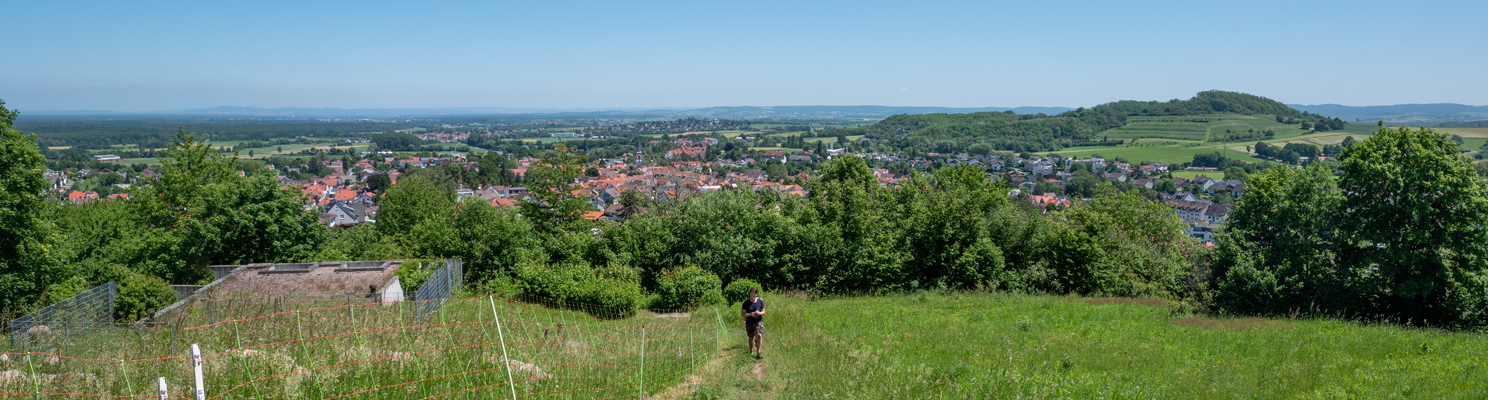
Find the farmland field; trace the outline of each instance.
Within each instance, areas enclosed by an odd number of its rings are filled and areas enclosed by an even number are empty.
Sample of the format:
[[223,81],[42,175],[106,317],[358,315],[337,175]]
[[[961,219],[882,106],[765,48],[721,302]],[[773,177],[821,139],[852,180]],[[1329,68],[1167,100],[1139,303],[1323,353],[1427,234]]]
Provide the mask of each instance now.
[[1124,139],[1145,138],[1158,138],[1203,141],[1208,140],[1211,134],[1224,134],[1226,130],[1241,132],[1252,130],[1260,132],[1270,129],[1278,131],[1295,128],[1291,125],[1276,123],[1273,116],[1263,115],[1212,114],[1211,115],[1150,117],[1146,116],[1130,117],[1126,126],[1109,130],[1095,134],[1096,138]]
[[[1123,158],[1133,162],[1150,161],[1173,163],[1191,161],[1194,155],[1212,153],[1220,151],[1219,144],[1211,146],[1187,147],[1179,145],[1172,145],[1145,147],[1119,147],[1107,146],[1073,147],[1051,153],[1057,153],[1063,156],[1084,157],[1097,153],[1108,159]],[[1238,157],[1243,154],[1233,151],[1229,151],[1230,157]]]
[[[1125,139],[1130,141],[1125,146],[1111,146],[1069,147],[1057,152],[1044,153],[1081,157],[1097,153],[1106,158],[1124,158],[1133,162],[1150,161],[1172,163],[1190,161],[1194,155],[1226,150],[1229,157],[1246,159],[1251,162],[1270,162],[1253,156],[1253,146],[1257,141],[1279,146],[1289,143],[1303,143],[1319,146],[1342,143],[1350,135],[1356,140],[1364,140],[1373,134],[1377,126],[1365,124],[1348,124],[1344,129],[1326,132],[1311,132],[1298,129],[1294,126],[1276,123],[1274,117],[1266,115],[1249,116],[1228,114],[1215,114],[1183,117],[1130,117],[1130,125],[1094,134],[1094,138]],[[1488,141],[1488,128],[1433,128],[1439,131],[1462,135],[1465,140],[1463,149],[1476,150]],[[1212,141],[1216,134],[1224,134],[1226,129],[1238,132],[1247,129],[1263,130],[1270,129],[1276,132],[1274,138],[1225,142]]]
[[1177,316],[1160,300],[1147,300],[954,294],[945,295],[876,297],[810,301],[784,296],[765,296],[769,304],[763,361],[747,357],[737,312],[725,317],[728,333],[724,358],[705,374],[695,398],[1077,398],[1086,399],[1161,398],[1193,399],[1310,398],[1483,398],[1488,395],[1488,369],[1478,355],[1488,352],[1488,342],[1482,334],[1454,333],[1326,320],[1295,320]]

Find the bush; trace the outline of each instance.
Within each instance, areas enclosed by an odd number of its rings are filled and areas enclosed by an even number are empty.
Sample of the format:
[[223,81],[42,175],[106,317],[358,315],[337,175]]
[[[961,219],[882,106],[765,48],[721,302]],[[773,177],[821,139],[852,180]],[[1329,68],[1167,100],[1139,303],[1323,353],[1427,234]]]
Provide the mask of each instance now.
[[723,303],[724,299],[721,292],[722,283],[718,276],[703,270],[695,266],[690,266],[665,272],[658,279],[657,293],[660,297],[659,307],[667,309],[690,309],[698,306]]
[[741,303],[748,298],[748,293],[750,288],[757,289],[763,291],[761,285],[749,279],[739,279],[733,281],[724,289],[722,294],[728,303]]
[[406,290],[410,292],[415,291],[437,270],[443,265],[436,260],[414,260],[403,262],[396,273],[400,281],[400,285]]
[[146,317],[151,312],[172,304],[177,300],[175,292],[162,278],[132,272],[125,275],[119,284],[119,296],[116,300],[115,313],[116,320],[125,321],[134,321]]
[[[638,276],[633,270],[619,266],[593,268],[586,263],[571,263],[549,264],[528,261],[518,265],[515,271],[516,285],[524,295],[540,296],[563,302],[576,302],[569,308],[579,308],[601,318],[626,318],[634,316],[642,298]],[[581,307],[588,304],[597,307]]]

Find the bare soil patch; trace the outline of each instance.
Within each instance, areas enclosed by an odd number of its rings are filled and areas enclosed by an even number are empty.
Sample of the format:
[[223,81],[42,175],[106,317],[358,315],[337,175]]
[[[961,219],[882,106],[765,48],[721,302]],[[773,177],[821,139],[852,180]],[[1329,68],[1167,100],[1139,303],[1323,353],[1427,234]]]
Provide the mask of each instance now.
[[1268,329],[1280,327],[1281,323],[1268,319],[1255,317],[1237,318],[1222,318],[1218,319],[1203,317],[1188,317],[1170,321],[1172,325],[1196,327],[1204,329],[1232,329],[1236,330],[1247,329]]
[[1141,299],[1118,297],[1099,297],[1095,298],[1089,297],[1076,297],[1074,300],[1084,303],[1096,305],[1107,304],[1132,305],[1138,305],[1164,308],[1168,307],[1168,301],[1160,298],[1149,298]]
[[326,295],[352,293],[369,293],[373,287],[380,288],[394,276],[399,264],[394,263],[383,271],[336,272],[334,267],[317,268],[307,273],[275,274],[263,274],[264,270],[254,271],[246,271],[223,282],[211,291],[211,297],[270,297],[284,295]]

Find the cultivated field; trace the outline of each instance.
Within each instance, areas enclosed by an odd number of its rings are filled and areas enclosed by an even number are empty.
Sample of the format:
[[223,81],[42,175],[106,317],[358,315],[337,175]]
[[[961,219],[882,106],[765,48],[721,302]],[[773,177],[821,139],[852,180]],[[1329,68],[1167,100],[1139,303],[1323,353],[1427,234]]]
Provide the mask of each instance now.
[[729,312],[726,359],[704,376],[696,398],[836,398],[920,399],[925,398],[1231,399],[1312,398],[1488,398],[1488,367],[1480,356],[1488,353],[1488,342],[1482,334],[1454,333],[1323,320],[1221,319],[1175,316],[1162,300],[1071,298],[1004,295],[941,295],[880,297],[814,301],[768,294],[764,360],[746,357],[738,312]]
[[1271,129],[1279,132],[1296,128],[1275,122],[1274,116],[1261,115],[1213,114],[1212,115],[1157,117],[1138,116],[1129,118],[1126,126],[1105,131],[1094,135],[1098,138],[1108,137],[1112,139],[1157,138],[1208,141],[1213,133],[1216,138],[1227,130],[1235,132],[1245,132],[1249,130],[1260,132]]

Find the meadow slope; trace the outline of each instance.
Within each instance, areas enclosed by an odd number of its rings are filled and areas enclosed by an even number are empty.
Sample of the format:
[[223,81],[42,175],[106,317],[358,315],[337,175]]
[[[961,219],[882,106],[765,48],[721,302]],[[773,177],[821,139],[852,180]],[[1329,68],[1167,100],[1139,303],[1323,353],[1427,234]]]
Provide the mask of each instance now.
[[1002,295],[915,295],[814,301],[769,295],[765,357],[761,362],[746,356],[738,315],[725,316],[730,335],[724,357],[693,393],[694,398],[1286,398],[1483,398],[1488,395],[1488,370],[1479,356],[1488,350],[1482,334],[1456,333],[1325,320],[1223,319],[1173,316],[1162,300],[1101,299]]

